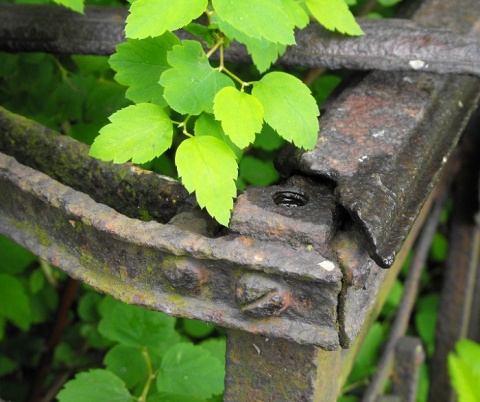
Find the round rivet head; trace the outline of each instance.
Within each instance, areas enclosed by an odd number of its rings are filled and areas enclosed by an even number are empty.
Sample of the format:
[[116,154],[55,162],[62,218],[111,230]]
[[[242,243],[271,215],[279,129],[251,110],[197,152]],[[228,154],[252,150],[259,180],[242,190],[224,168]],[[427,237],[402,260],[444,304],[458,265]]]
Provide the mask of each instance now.
[[169,284],[176,290],[191,293],[200,291],[201,287],[205,280],[205,276],[201,267],[199,267],[196,261],[184,258],[176,258],[165,262],[163,267],[164,269],[163,273]]
[[278,282],[264,276],[256,274],[245,274],[237,282],[235,295],[237,303],[243,312],[247,315],[258,318],[275,316],[279,315],[288,308],[291,302],[291,296],[286,286]]

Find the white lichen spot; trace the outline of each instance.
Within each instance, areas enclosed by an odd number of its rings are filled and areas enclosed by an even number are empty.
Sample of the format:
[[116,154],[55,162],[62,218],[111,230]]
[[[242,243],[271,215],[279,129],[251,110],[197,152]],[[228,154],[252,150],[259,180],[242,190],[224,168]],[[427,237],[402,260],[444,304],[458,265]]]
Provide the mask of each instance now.
[[366,155],[363,156],[358,159],[359,162],[363,162],[368,159],[368,156]]
[[255,255],[254,258],[255,261],[259,262],[263,261],[263,257]]
[[404,77],[403,80],[408,83],[412,83],[414,82],[412,78],[407,76],[408,77]]
[[446,163],[447,162],[447,158],[445,155],[442,160],[442,163]]
[[465,107],[464,106],[462,102],[463,101],[458,101],[458,106],[461,108]]
[[316,264],[328,271],[332,271],[335,267],[334,263],[330,261],[326,260]]
[[252,343],[253,346],[259,355],[261,353],[260,349],[256,344]]
[[386,130],[382,130],[373,134],[372,135],[374,138],[381,137],[384,135],[385,131]]
[[428,66],[424,61],[420,60],[411,60],[410,62],[409,60],[409,65],[415,70],[424,69],[422,68],[427,68]]

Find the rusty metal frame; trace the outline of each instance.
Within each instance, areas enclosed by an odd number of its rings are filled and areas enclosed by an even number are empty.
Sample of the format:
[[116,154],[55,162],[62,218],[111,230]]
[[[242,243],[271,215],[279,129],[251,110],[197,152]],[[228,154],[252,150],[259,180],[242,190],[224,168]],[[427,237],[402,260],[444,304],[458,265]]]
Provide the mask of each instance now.
[[[375,72],[353,79],[329,105],[320,122],[322,128],[316,149],[306,153],[289,147],[278,158],[277,165],[287,180],[270,188],[248,188],[236,201],[230,230],[219,229],[197,209],[178,183],[128,165],[117,167],[90,159],[73,141],[0,108],[0,180],[0,231],[71,275],[121,299],[178,316],[194,318],[231,328],[228,334],[226,400],[250,400],[260,394],[260,400],[335,400],[363,337],[366,326],[375,314],[402,259],[398,254],[404,252],[429,205],[429,197],[479,99],[480,80],[467,76],[445,76],[415,72]],[[462,34],[478,33],[478,1],[464,0],[452,4],[445,0],[426,0],[412,19],[428,29],[441,25]],[[277,360],[288,355],[293,357],[287,371],[301,373],[297,383],[275,371],[271,380],[267,378]],[[257,348],[264,351],[264,367],[245,377],[245,367],[259,362]],[[62,153],[67,148],[75,168],[70,170]],[[35,142],[35,147],[22,146],[22,137]],[[156,193],[151,189],[159,183],[161,190]],[[388,272],[380,268],[394,265]],[[99,180],[106,174],[109,181]],[[340,347],[351,349],[342,353]]]

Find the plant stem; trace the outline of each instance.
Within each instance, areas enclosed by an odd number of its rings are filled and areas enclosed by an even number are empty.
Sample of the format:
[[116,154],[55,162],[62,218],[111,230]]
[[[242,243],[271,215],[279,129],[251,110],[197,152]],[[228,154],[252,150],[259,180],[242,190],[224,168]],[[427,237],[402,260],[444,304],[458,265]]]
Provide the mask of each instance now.
[[223,48],[224,39],[225,38],[221,37],[208,52],[206,55],[208,59],[220,46],[222,52]]
[[150,386],[156,375],[155,374],[152,369],[151,361],[146,346],[144,346],[142,350],[142,355],[144,356],[147,368],[148,373],[148,377],[141,396],[138,398],[138,402],[146,402],[146,401]]

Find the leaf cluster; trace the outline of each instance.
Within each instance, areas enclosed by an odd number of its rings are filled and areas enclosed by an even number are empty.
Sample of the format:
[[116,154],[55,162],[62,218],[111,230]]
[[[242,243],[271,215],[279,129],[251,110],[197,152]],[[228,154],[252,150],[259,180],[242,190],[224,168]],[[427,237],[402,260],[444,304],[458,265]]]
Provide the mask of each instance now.
[[[256,80],[246,82],[227,68],[223,59],[223,51],[233,40],[244,44],[259,72],[265,72],[283,53],[288,45],[295,45],[294,28],[305,28],[313,17],[329,29],[352,35],[363,34],[343,0],[246,0],[239,2],[232,0],[184,0],[173,2],[169,0],[135,0],[131,5],[126,27],[127,42],[118,46],[116,52],[110,59],[110,65],[116,72],[115,80],[128,87],[126,97],[135,104],[118,111],[110,117],[110,123],[102,128],[90,151],[91,156],[120,163],[130,160],[135,163],[145,163],[163,154],[176,143],[181,142],[176,150],[175,163],[183,183],[189,192],[195,192],[198,204],[219,222],[227,227],[237,190],[238,168],[243,152],[255,142],[256,137],[266,136],[265,132],[274,131],[276,135],[304,149],[313,149],[316,143],[319,129],[317,104],[309,89],[297,78],[284,72],[271,72]],[[198,40],[180,40],[173,31],[183,28],[196,36]],[[215,52],[219,53],[219,63],[215,66],[210,59]],[[197,19],[203,15],[206,22],[202,24]]]
[[[108,400],[129,401],[198,401],[217,400],[223,392],[224,362],[225,340],[213,338],[194,345],[188,338],[182,338],[176,327],[177,320],[162,313],[150,311],[142,307],[125,304],[106,296],[101,302],[86,298],[82,299],[79,308],[86,314],[97,306],[100,319],[97,332],[110,343],[110,347],[103,360],[106,368],[97,368],[78,373],[75,378],[66,383],[57,396],[59,402],[80,401],[98,402]],[[185,320],[184,327],[185,334],[203,337],[211,333],[213,327],[206,324]]]

